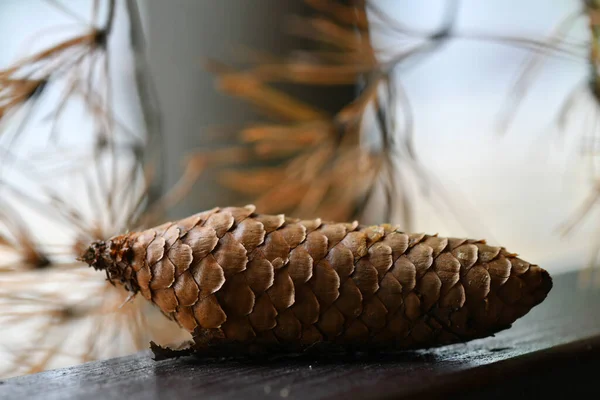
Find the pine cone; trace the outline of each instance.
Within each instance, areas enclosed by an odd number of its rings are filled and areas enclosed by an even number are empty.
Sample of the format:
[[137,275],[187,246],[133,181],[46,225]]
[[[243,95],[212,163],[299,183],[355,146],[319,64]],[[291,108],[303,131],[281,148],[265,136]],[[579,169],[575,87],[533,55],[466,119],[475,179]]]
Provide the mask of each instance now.
[[139,292],[193,335],[196,350],[208,352],[234,348],[238,351],[252,352],[258,349],[301,351],[317,344],[348,349],[406,349],[432,347],[486,337],[506,328],[545,299],[553,284],[548,272],[519,258],[500,247],[492,247],[481,241],[402,233],[390,225],[362,226],[357,223],[326,223],[319,220],[298,220],[279,215],[256,215],[254,205],[241,208],[217,208],[140,232],[136,232],[93,243],[82,258],[92,267],[105,271],[112,282],[120,283],[133,293]]

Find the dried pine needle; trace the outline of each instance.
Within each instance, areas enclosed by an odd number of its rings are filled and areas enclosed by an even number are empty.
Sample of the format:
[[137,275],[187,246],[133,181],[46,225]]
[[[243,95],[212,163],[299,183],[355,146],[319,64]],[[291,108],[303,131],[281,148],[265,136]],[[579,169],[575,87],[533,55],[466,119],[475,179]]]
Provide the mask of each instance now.
[[[115,16],[115,0],[106,0],[107,12],[99,27],[89,23],[84,33],[25,57],[0,72],[0,145],[3,155],[0,173],[4,174],[10,164],[11,170],[19,179],[1,178],[0,247],[2,262],[0,269],[0,322],[4,330],[2,357],[0,372],[2,377],[35,372],[64,365],[127,354],[145,348],[149,340],[163,341],[164,335],[177,336],[181,330],[148,309],[147,305],[138,301],[122,306],[127,296],[96,275],[81,269],[81,263],[72,261],[89,242],[160,218],[164,208],[154,205],[153,184],[157,162],[142,132],[131,133],[117,120],[110,97],[112,80],[108,68],[108,38],[111,33]],[[47,121],[55,153],[47,149],[40,167],[16,151],[16,139],[25,132],[24,127],[32,118],[28,111],[51,84],[65,88]],[[91,148],[73,149],[68,158],[61,152],[60,119],[63,112],[70,104],[81,100],[89,118],[97,129],[91,133]],[[66,234],[65,239],[38,237],[40,226]],[[96,21],[100,2],[94,1],[91,21]],[[132,35],[139,35],[139,25],[132,14]],[[186,191],[180,186],[168,199],[175,200]],[[143,49],[135,41],[135,58],[143,58]],[[189,180],[198,164],[193,164],[184,178]],[[61,190],[58,182],[67,182],[69,190]],[[35,218],[21,218],[20,213],[24,210]],[[12,135],[5,129],[11,126],[19,127]],[[157,135],[149,125],[147,136]],[[126,9],[136,11],[129,0]],[[19,204],[19,209],[13,209],[12,204]],[[149,82],[139,79],[141,85]]]
[[[387,175],[386,193],[411,191],[409,184],[400,181],[396,166],[399,157],[413,158],[405,169],[420,177],[426,176],[415,159],[412,147],[412,124],[396,125],[387,122],[400,118],[396,108],[401,107],[406,119],[410,120],[408,102],[395,88],[400,84],[391,74],[395,69],[431,52],[432,46],[446,38],[438,32],[430,34],[402,33],[411,39],[395,48],[393,54],[384,54],[373,47],[366,11],[368,3],[358,2],[350,6],[337,1],[306,2],[322,14],[309,18],[293,18],[287,26],[293,34],[313,40],[318,48],[313,51],[304,50],[289,59],[269,56],[250,57],[257,62],[247,68],[237,69],[215,61],[208,62],[207,68],[217,76],[218,88],[230,95],[241,98],[254,106],[268,118],[267,122],[249,126],[240,132],[241,141],[251,150],[254,167],[238,171],[227,168],[220,175],[220,183],[234,190],[242,192],[253,202],[267,212],[291,212],[303,216],[320,215],[342,219],[352,219],[360,216],[376,190],[381,176]],[[365,83],[356,99],[334,115],[289,95],[277,86],[283,84],[332,87],[341,85],[354,86],[361,80]],[[385,213],[376,219],[398,218],[394,199]],[[384,116],[385,123],[374,125],[368,121],[376,114]],[[409,228],[410,219],[405,206],[399,219]],[[379,149],[364,144],[373,140],[380,143]],[[439,30],[448,31],[448,25]]]

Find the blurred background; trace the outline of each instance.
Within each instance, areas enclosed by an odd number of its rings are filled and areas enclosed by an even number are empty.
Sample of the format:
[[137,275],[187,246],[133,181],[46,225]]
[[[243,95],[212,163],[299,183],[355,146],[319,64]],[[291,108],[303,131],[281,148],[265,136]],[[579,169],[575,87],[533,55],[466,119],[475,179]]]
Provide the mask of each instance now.
[[[585,267],[594,262],[597,234],[594,208],[565,235],[581,207],[594,202],[597,102],[589,83],[595,76],[588,59],[593,40],[582,0],[475,1],[373,0],[366,10],[369,28],[341,21],[353,2],[254,0],[197,1],[187,0],[117,1],[113,12],[109,0],[94,1],[6,0],[0,3],[0,65],[4,87],[0,93],[3,164],[2,170],[3,200],[20,218],[48,258],[68,259],[77,240],[107,237],[136,226],[129,217],[100,216],[83,178],[64,171],[81,171],[81,160],[93,161],[89,168],[106,169],[107,181],[95,189],[119,199],[103,203],[109,208],[125,201],[120,186],[148,197],[138,210],[135,200],[126,200],[135,211],[151,209],[157,222],[182,217],[213,207],[257,202],[266,213],[283,211],[260,194],[282,188],[270,198],[289,197],[301,189],[284,187],[293,175],[271,177],[276,168],[308,169],[317,164],[312,158],[299,159],[290,168],[289,159],[326,147],[313,124],[309,130],[303,124],[322,123],[364,94],[373,82],[384,85],[374,92],[383,98],[374,108],[370,97],[356,126],[325,125],[338,137],[350,137],[347,153],[331,153],[350,157],[341,176],[330,175],[334,183],[355,175],[369,187],[379,175],[358,175],[362,164],[380,161],[396,172],[382,189],[348,191],[343,198],[358,197],[345,214],[328,213],[327,205],[313,205],[306,199],[284,210],[297,210],[300,217],[355,218],[374,223],[391,222],[413,231],[482,238],[516,252],[555,274]],[[115,12],[106,48],[95,35],[89,52],[100,49],[111,57],[88,81],[104,93],[97,104],[106,104],[117,117],[97,125],[98,112],[89,113],[89,95],[69,103],[62,112],[58,140],[48,142],[48,117],[69,91],[69,73],[58,73],[34,107],[8,111],[10,69],[27,57],[108,21]],[[38,211],[45,200],[59,206],[57,214],[69,214],[67,204],[82,203],[75,219],[86,226],[67,235],[63,226]],[[308,134],[285,143],[275,152],[263,141],[265,131],[248,131],[248,127],[272,126],[282,136],[288,123]],[[15,218],[6,217],[7,260],[18,259],[24,243],[14,232]],[[297,105],[282,111],[284,100],[246,78],[272,83],[275,89],[320,111],[303,110]],[[27,203],[22,199],[37,196],[39,180],[23,170],[36,169],[60,196],[46,192],[46,198]],[[254,168],[272,168],[269,173],[250,175],[222,175],[225,163],[234,164],[249,173]],[[344,28],[343,33],[325,24],[311,26],[307,19],[320,13]],[[49,70],[74,67],[60,58],[73,59],[78,53],[53,58]],[[159,192],[145,191],[141,179],[122,181],[138,175],[150,178]],[[305,65],[330,66],[334,69],[312,75]],[[95,353],[91,358],[118,355],[132,350],[126,344],[115,353]],[[5,294],[13,276],[1,275],[0,282]],[[33,66],[17,78],[29,78],[40,71]],[[568,31],[552,39],[553,32],[568,24]],[[171,198],[162,197],[173,188],[182,190]],[[241,190],[239,182],[263,191]],[[379,115],[385,115],[386,127],[377,126]],[[23,312],[37,314],[30,301]],[[334,3],[343,7],[332,13],[327,7]],[[91,71],[93,58],[80,68]],[[136,10],[139,27],[130,17]],[[143,174],[151,164],[154,175]],[[110,92],[101,90],[110,79]],[[37,363],[38,370],[52,364]],[[266,144],[257,151],[252,144]],[[14,369],[17,358],[6,367]],[[44,247],[49,237],[54,244]]]

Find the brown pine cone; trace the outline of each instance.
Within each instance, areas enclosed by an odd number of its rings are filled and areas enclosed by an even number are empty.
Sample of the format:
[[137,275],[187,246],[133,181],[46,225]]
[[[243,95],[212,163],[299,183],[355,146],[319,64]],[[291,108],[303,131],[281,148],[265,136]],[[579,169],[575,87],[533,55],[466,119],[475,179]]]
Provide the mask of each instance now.
[[317,344],[348,349],[403,349],[432,347],[485,337],[507,328],[545,298],[552,287],[552,280],[547,272],[518,258],[501,247],[492,247],[481,241],[402,233],[390,225],[362,226],[357,223],[326,223],[319,220],[298,220],[279,215],[256,215],[254,205],[241,208],[217,208],[140,232],[136,232],[93,243],[81,259],[96,269],[106,271],[108,278],[134,293],[138,292],[161,309],[163,313],[194,335],[194,350],[219,353],[235,347],[235,351],[252,352],[261,350],[302,351]]

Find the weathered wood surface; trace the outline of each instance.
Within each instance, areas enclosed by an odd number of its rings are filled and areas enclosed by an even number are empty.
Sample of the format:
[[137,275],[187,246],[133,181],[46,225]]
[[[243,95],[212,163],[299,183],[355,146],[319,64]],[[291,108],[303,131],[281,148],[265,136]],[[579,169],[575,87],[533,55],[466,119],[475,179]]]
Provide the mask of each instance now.
[[555,277],[555,286],[546,301],[516,323],[512,329],[502,332],[495,337],[433,350],[412,352],[393,355],[370,355],[315,359],[300,358],[256,361],[221,361],[187,358],[154,362],[149,352],[142,352],[132,356],[81,365],[3,381],[0,385],[0,399],[76,399],[83,398],[106,399],[182,399],[186,398],[209,399],[287,398],[294,399],[383,398],[430,398],[459,394],[463,397],[518,398],[544,394],[597,395],[600,391],[600,288],[578,289],[576,274]]

